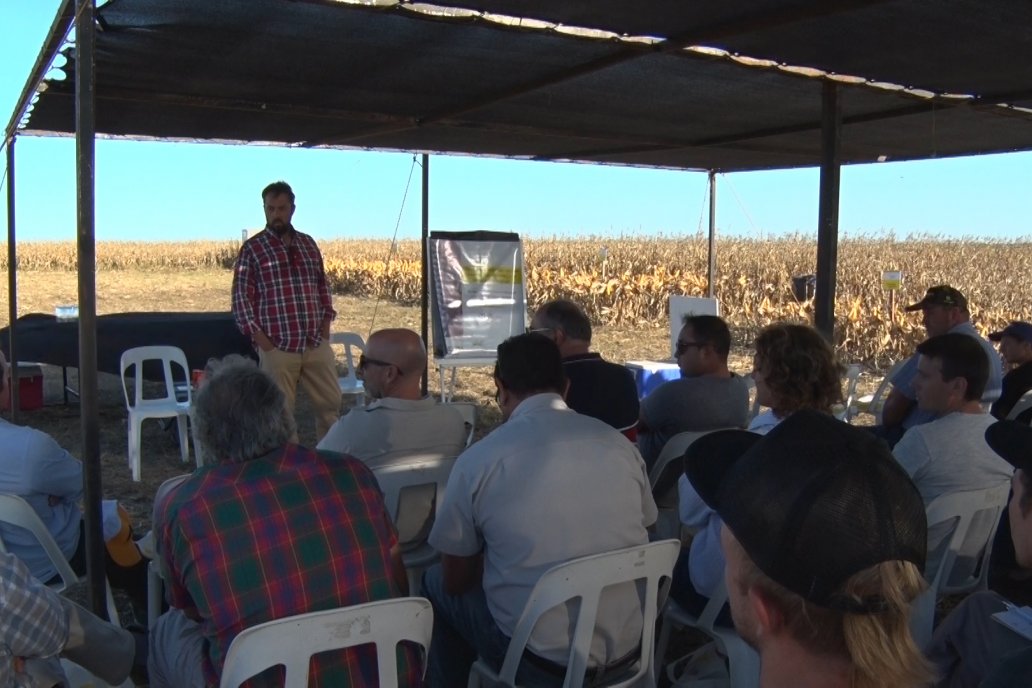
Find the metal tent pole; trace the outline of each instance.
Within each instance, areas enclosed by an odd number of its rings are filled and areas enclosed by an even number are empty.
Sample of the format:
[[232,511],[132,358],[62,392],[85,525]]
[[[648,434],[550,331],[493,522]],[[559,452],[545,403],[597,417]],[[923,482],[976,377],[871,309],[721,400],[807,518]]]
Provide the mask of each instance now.
[[834,343],[836,273],[837,267],[838,221],[840,181],[840,151],[841,113],[836,84],[826,81],[823,87],[822,110],[821,157],[816,282],[814,307],[815,326],[830,342]]
[[716,252],[716,171],[710,170],[708,174],[709,190],[709,222],[708,245],[708,260],[707,295],[710,299],[715,297]]
[[96,328],[95,171],[95,0],[78,0],[76,15],[76,82],[75,86],[76,102],[77,230],[78,259],[80,416],[82,428],[82,459],[84,467],[86,554],[90,604],[94,613],[107,618],[104,545],[101,527],[101,500],[102,496],[99,433]]
[[429,288],[428,247],[429,221],[429,155],[424,153],[422,157],[422,212],[421,247],[421,336],[428,355],[421,382],[421,389],[424,396],[428,394],[429,356],[430,349],[428,331]]
[[16,138],[12,135],[7,142],[6,158],[7,162],[7,212],[8,234],[8,275],[9,297],[9,349],[11,372],[11,422],[17,422],[20,404],[20,387],[17,371],[16,329],[17,325],[17,277],[16,222],[15,171],[15,144]]

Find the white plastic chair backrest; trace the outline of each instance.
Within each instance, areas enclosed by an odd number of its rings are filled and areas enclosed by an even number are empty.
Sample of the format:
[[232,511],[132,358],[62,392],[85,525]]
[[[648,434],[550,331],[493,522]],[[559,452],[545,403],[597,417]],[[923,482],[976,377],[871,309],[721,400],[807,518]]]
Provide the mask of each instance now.
[[448,405],[456,409],[462,415],[464,423],[468,426],[468,432],[466,446],[469,447],[472,443],[476,427],[476,404],[471,402],[448,402]]
[[284,688],[307,688],[310,658],[318,653],[372,643],[376,644],[380,688],[398,687],[396,648],[401,641],[415,642],[423,648],[424,667],[433,629],[433,612],[429,600],[417,597],[406,597],[380,601],[293,616],[264,623],[244,630],[234,638],[227,653],[220,681],[220,688],[236,688],[246,680],[271,667],[281,665],[285,667]]
[[1009,420],[1014,420],[1018,418],[1018,416],[1032,408],[1032,390],[1031,390],[1024,393],[1020,399],[1015,404],[1005,418]]
[[[953,528],[937,571],[926,571],[925,575],[937,595],[967,591],[974,589],[985,589],[988,578],[988,564],[995,534],[1001,514],[1007,503],[1010,487],[1008,482],[989,488],[952,493],[937,497],[926,509],[929,530],[940,524],[954,522]],[[975,559],[967,558],[965,570],[955,572],[954,568],[958,563],[958,554],[976,554]],[[961,580],[956,580],[957,574],[962,574]]]
[[891,381],[894,376],[909,359],[904,359],[895,363],[885,375],[873,395],[867,408],[867,412],[874,416],[876,424],[882,424],[882,414],[885,400],[892,386]]
[[[172,363],[179,364],[187,384],[180,387],[185,390],[186,398],[185,403],[189,405],[191,394],[189,382],[190,372],[184,352],[176,346],[144,346],[129,349],[122,353],[120,365],[123,390],[127,406],[130,410],[150,406],[166,406],[177,402],[175,384],[171,368]],[[143,394],[144,377],[142,368],[145,361],[160,360],[162,363],[166,392],[164,397],[144,399]],[[126,382],[126,373],[131,367],[135,367],[133,388],[134,392],[131,399]]]
[[[29,503],[17,495],[0,493],[0,522],[28,530],[37,541],[47,555],[55,569],[61,582],[50,586],[57,592],[62,592],[83,580],[74,570],[39,516]],[[107,612],[110,620],[116,624],[120,622],[110,587],[105,580],[107,601]],[[6,545],[0,538],[0,551],[8,552]]]
[[676,487],[679,478],[683,470],[681,459],[689,446],[702,436],[728,428],[721,428],[704,431],[688,431],[675,434],[664,445],[649,475],[649,481],[655,495],[667,493],[671,487]]
[[835,415],[836,419],[848,422],[852,416],[857,384],[862,368],[861,364],[850,364],[846,369],[845,378],[843,388],[843,403],[839,409],[836,409]]
[[[60,592],[79,582],[80,578],[72,569],[67,559],[38,515],[29,503],[19,496],[11,494],[0,494],[0,522],[28,530],[38,542],[49,558],[62,582],[60,586],[53,586],[56,591]],[[0,551],[8,552],[6,545],[0,538]]]
[[456,457],[433,453],[404,455],[380,462],[383,457],[379,457],[372,469],[383,493],[386,506],[397,527],[399,543],[403,546],[417,544],[426,538],[435,517]]
[[660,599],[664,599],[680,548],[678,540],[662,540],[642,545],[580,558],[554,567],[542,575],[532,591],[511,638],[499,675],[505,685],[513,686],[517,670],[537,620],[547,611],[576,599],[577,616],[572,631],[564,688],[581,688],[588,663],[600,598],[605,588],[622,583],[645,580],[644,595],[641,599],[643,616],[642,633],[637,671],[626,680],[606,686],[635,686],[645,675],[649,677],[648,685],[653,685],[653,660],[655,623]]
[[331,333],[330,344],[343,344],[345,358],[348,370],[347,378],[357,380],[357,363],[353,355],[352,349],[354,348],[358,350],[360,354],[365,352],[365,343],[363,339],[359,334],[351,332],[339,332],[335,333]]

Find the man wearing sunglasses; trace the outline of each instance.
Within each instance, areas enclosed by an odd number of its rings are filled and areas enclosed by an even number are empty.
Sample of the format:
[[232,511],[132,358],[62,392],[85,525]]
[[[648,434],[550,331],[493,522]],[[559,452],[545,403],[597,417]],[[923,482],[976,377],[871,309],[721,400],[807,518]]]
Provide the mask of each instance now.
[[232,293],[232,308],[238,328],[252,339],[260,361],[260,367],[272,376],[285,394],[289,413],[293,414],[297,383],[302,382],[313,407],[317,437],[322,438],[339,416],[340,396],[334,355],[329,343],[330,323],[336,316],[327,284],[321,254],[313,238],[294,229],[291,222],[295,209],[294,194],[287,183],[280,181],[268,185],[262,192],[263,205],[267,223],[264,231],[247,240],[243,245],[235,265]]
[[358,374],[363,381],[366,393],[375,401],[365,406],[356,407],[337,421],[318,445],[319,449],[349,454],[368,463],[418,451],[437,452],[447,456],[457,456],[465,447],[467,431],[461,414],[449,405],[439,404],[431,397],[424,396],[421,391],[420,380],[427,358],[426,350],[418,334],[411,330],[398,328],[376,331],[369,337],[365,352],[360,359]]
[[638,445],[647,466],[651,469],[666,442],[676,434],[688,431],[703,431],[724,428],[745,428],[748,419],[749,391],[745,378],[730,372],[727,365],[730,348],[730,333],[727,325],[720,317],[709,315],[688,315],[677,340],[675,355],[682,378],[664,383],[642,400],[638,432]]

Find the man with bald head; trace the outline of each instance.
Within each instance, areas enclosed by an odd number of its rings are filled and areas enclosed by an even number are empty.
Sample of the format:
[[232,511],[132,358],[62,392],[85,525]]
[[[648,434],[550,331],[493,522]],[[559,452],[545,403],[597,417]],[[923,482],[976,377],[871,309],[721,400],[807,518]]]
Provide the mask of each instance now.
[[418,334],[410,329],[381,329],[371,335],[359,363],[358,375],[363,380],[366,392],[375,402],[355,408],[336,422],[318,445],[319,449],[349,454],[366,462],[385,460],[393,456],[418,451],[438,451],[446,455],[458,455],[465,448],[467,431],[460,413],[447,405],[440,405],[431,397],[423,396],[419,385],[426,362],[426,350]]

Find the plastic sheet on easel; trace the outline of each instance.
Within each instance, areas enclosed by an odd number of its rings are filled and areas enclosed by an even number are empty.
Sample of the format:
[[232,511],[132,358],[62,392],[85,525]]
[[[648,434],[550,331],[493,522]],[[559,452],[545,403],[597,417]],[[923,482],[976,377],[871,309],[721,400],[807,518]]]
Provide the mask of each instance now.
[[436,357],[493,356],[499,343],[511,336],[525,332],[526,299],[521,241],[517,234],[494,232],[432,232],[429,239],[431,309],[434,337],[434,353]]

